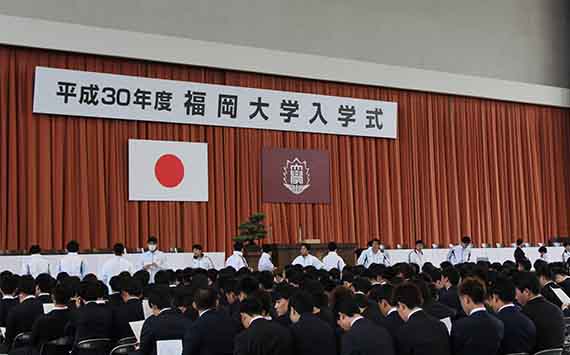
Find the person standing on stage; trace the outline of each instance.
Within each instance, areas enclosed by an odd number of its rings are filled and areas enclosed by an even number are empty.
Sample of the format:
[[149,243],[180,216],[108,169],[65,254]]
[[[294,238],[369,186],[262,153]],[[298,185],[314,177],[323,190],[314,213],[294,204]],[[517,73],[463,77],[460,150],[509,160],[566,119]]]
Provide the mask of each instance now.
[[516,263],[526,260],[527,258],[523,250],[522,249],[523,243],[523,239],[517,239],[516,242],[516,248],[514,254],[514,258]]
[[234,244],[234,251],[232,255],[226,260],[226,267],[231,267],[238,271],[242,268],[249,268],[248,264],[246,260],[243,255],[243,243],[238,241],[237,240]]
[[300,255],[293,260],[292,265],[301,265],[302,267],[311,266],[315,267],[317,269],[323,268],[323,263],[316,257],[310,254],[310,244],[302,243],[300,251]]
[[423,245],[423,241],[418,239],[415,243],[415,248],[409,253],[408,257],[408,261],[410,264],[413,263],[418,265],[421,271],[421,269],[424,263]]
[[460,244],[451,248],[447,256],[447,260],[453,265],[462,263],[469,262],[471,257],[471,240],[469,236],[464,236],[462,239]]
[[371,242],[371,246],[367,249],[363,251],[358,259],[357,264],[362,265],[368,268],[373,264],[382,264],[390,267],[390,258],[387,252],[380,248],[380,241],[377,239],[373,239]]
[[78,255],[79,247],[79,243],[73,239],[72,241],[68,242],[66,249],[67,249],[67,254],[60,259],[58,267],[58,273],[64,272],[71,276],[76,276],[82,279],[86,274],[87,267],[85,261],[82,257]]
[[198,244],[194,244],[192,247],[193,253],[192,268],[197,269],[203,269],[207,270],[214,269],[215,267],[213,262],[210,257],[204,255],[202,245]]
[[262,251],[263,250],[262,254],[258,262],[258,271],[262,272],[265,271],[273,272],[275,268],[273,264],[271,259],[272,255],[272,250],[271,246],[267,245],[263,245]]
[[157,272],[165,269],[166,261],[166,255],[161,251],[158,248],[157,238],[153,236],[150,236],[147,241],[148,250],[141,255],[141,268],[149,272],[150,276],[150,282],[154,284],[154,278]]
[[337,244],[334,242],[329,242],[328,247],[329,253],[323,258],[324,270],[329,271],[335,269],[342,272],[346,264],[342,258],[338,255],[337,250]]
[[112,277],[119,274],[124,271],[126,271],[132,274],[134,272],[134,268],[131,262],[126,259],[123,255],[125,251],[125,246],[121,243],[116,243],[113,248],[114,254],[111,258],[104,263],[101,269],[101,279],[105,284],[109,285],[109,282]]
[[40,274],[45,273],[50,274],[50,265],[48,260],[39,253],[41,253],[41,249],[39,245],[32,245],[29,250],[30,256],[24,259],[22,267],[22,275],[30,275],[36,278]]

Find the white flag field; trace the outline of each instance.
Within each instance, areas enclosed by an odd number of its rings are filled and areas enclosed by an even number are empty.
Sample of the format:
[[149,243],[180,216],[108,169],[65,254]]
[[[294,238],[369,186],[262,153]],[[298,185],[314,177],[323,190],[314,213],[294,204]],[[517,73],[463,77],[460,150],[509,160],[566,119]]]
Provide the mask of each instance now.
[[136,140],[132,138],[129,142],[129,200],[134,201],[208,201],[208,166],[207,143],[198,143],[170,141]]

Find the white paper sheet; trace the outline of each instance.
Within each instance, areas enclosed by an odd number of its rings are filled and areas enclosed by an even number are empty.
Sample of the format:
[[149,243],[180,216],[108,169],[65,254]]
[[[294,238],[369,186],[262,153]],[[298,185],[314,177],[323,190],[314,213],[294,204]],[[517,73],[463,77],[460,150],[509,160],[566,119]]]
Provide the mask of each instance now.
[[43,310],[44,314],[48,314],[50,312],[54,309],[55,305],[54,303],[45,303],[47,304],[43,304]]
[[182,341],[180,340],[160,340],[162,341],[157,341],[157,355],[178,355],[182,354]]
[[140,320],[142,321],[130,322],[129,323],[129,324],[138,342],[140,343],[140,338],[142,330],[143,324],[144,324],[144,320]]
[[152,315],[152,309],[149,304],[148,300],[144,299],[142,302],[143,312],[145,320],[146,319]]
[[551,287],[552,290],[562,303],[563,304],[570,304],[570,298],[562,289],[558,288],[553,288]]
[[451,334],[452,325],[451,318],[449,317],[447,317],[440,320],[443,324],[444,323],[447,328],[449,334]]
[[0,331],[2,336],[4,337],[6,332],[6,327],[0,327]]

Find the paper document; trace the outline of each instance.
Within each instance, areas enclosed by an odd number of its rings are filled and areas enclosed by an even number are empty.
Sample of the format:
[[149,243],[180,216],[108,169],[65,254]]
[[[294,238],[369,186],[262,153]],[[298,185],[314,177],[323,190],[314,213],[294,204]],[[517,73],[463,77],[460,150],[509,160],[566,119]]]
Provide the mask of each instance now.
[[449,317],[447,317],[440,320],[443,324],[444,323],[447,328],[449,334],[451,334],[452,325],[451,318]]
[[551,287],[552,290],[560,300],[562,303],[563,304],[570,304],[570,298],[562,289],[558,288],[553,288]]
[[44,314],[48,314],[50,312],[55,308],[55,304],[53,303],[45,303],[47,304],[43,304],[43,310]]
[[140,338],[142,330],[143,324],[144,324],[144,320],[140,320],[142,321],[130,322],[129,323],[129,324],[136,338],[138,343],[140,343]]
[[162,341],[157,341],[157,355],[178,355],[182,354],[182,340],[160,340]]
[[0,327],[0,331],[2,336],[5,337],[6,329],[6,327]]
[[145,320],[146,319],[152,315],[152,309],[149,304],[148,300],[144,299],[142,302],[143,312]]

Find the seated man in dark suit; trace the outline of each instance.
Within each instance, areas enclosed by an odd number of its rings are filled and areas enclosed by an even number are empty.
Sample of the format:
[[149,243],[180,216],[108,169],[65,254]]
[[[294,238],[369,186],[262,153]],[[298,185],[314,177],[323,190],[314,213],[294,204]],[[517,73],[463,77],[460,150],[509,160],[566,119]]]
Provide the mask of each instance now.
[[570,295],[570,277],[566,268],[565,268],[563,263],[555,263],[557,264],[552,264],[552,269],[551,267],[553,278],[554,276],[554,281],[561,287],[566,294]]
[[391,336],[395,337],[399,329],[405,322],[400,317],[395,306],[392,297],[394,287],[390,284],[387,283],[382,285],[375,285],[371,290],[369,296],[370,299],[377,304],[383,317],[381,318],[369,318],[377,324],[387,329]]
[[240,314],[242,323],[245,329],[235,338],[234,355],[292,355],[292,338],[289,330],[275,322],[265,319],[262,315],[263,306],[257,298],[253,297],[244,300],[240,305]]
[[533,322],[521,312],[519,308],[513,304],[515,297],[515,287],[513,281],[504,277],[498,277],[493,286],[489,292],[488,304],[492,307],[497,317],[504,323],[504,335],[498,355],[516,353],[532,353],[535,346],[536,336],[536,329]]
[[6,339],[5,343],[7,347],[11,346],[14,339],[18,334],[32,331],[32,327],[35,320],[43,314],[43,308],[42,303],[35,298],[35,282],[31,276],[30,276],[20,278],[18,289],[20,303],[12,308],[8,315],[6,323]]
[[532,320],[536,328],[536,344],[532,353],[548,349],[559,348],[563,348],[564,338],[564,321],[562,312],[560,308],[545,299],[540,293],[540,285],[538,280],[534,273],[528,272],[521,272],[515,275],[514,280],[516,288],[516,300],[523,306],[522,312]]
[[51,295],[51,292],[56,282],[49,274],[44,273],[37,276],[35,281],[36,287],[35,292],[36,290],[36,299],[42,303],[42,304],[51,303],[53,302]]
[[103,299],[103,295],[97,282],[91,281],[83,281],[80,285],[79,294],[81,306],[71,312],[71,318],[66,329],[66,335],[73,336],[75,345],[82,340],[102,338],[111,338],[112,325],[112,311],[108,305],[97,303]]
[[486,288],[483,282],[477,278],[466,278],[460,285],[458,289],[462,306],[467,317],[462,318],[458,320],[453,324],[451,334],[453,354],[469,355],[496,354],[499,350],[504,333],[504,327],[501,321],[489,314],[486,310],[484,304],[486,297]]
[[435,299],[436,290],[435,287],[427,283],[421,279],[416,279],[412,281],[420,290],[423,301],[421,308],[429,315],[439,320],[447,318],[454,319],[457,313],[457,311],[443,304]]
[[465,315],[460,302],[458,292],[458,286],[460,279],[460,273],[455,267],[449,267],[442,270],[441,277],[441,282],[443,285],[443,290],[440,296],[439,301],[443,304],[457,311],[456,317],[459,318],[465,316]]
[[350,298],[345,298],[338,306],[339,317],[338,324],[345,332],[342,338],[340,355],[350,355],[354,354],[365,355],[376,355],[381,353],[383,355],[395,355],[393,340],[386,329],[376,325],[371,321],[361,316],[358,312],[358,306],[354,299]]
[[446,326],[439,320],[430,316],[420,308],[422,301],[420,290],[413,283],[409,283],[400,284],[394,291],[394,300],[398,307],[398,312],[405,323],[399,330],[396,337],[396,347],[398,355],[450,355],[450,345],[449,334]]
[[153,315],[146,319],[142,327],[140,343],[139,354],[144,355],[156,355],[157,347],[156,342],[160,340],[183,340],[186,332],[191,323],[189,319],[175,310],[171,308],[171,300],[169,287],[159,287],[154,288],[151,292],[149,299],[149,304],[153,311]]
[[238,332],[238,328],[227,312],[217,310],[218,299],[216,291],[210,287],[206,289],[199,289],[195,292],[193,306],[198,313],[198,318],[189,327],[184,337],[183,348],[183,355],[228,355],[233,354],[234,348],[234,339]]
[[540,293],[549,301],[559,307],[562,307],[562,302],[554,292],[553,289],[561,289],[561,287],[553,281],[553,276],[551,271],[551,267],[546,263],[541,263],[539,267],[536,268],[536,274],[538,278],[541,288]]
[[136,336],[133,333],[129,323],[137,321],[144,320],[144,313],[141,299],[143,291],[141,283],[137,280],[130,278],[128,279],[124,279],[121,285],[121,295],[123,303],[112,308],[113,314],[113,338],[117,340]]
[[0,289],[2,292],[2,300],[0,300],[0,327],[6,327],[6,323],[9,311],[15,306],[19,304],[19,300],[16,293],[19,281],[19,277],[18,276],[8,272],[9,273],[4,273],[0,279]]
[[335,333],[332,327],[313,313],[314,307],[313,295],[303,291],[299,291],[290,299],[290,315],[292,324],[290,328],[292,333],[294,354],[300,355],[329,354],[337,354]]
[[71,296],[71,290],[67,287],[60,284],[53,289],[53,300],[56,306],[48,314],[40,316],[34,323],[32,329],[31,342],[37,351],[39,351],[42,345],[48,342],[65,336],[65,328],[70,318],[70,311],[67,306]]
[[111,289],[111,293],[108,296],[108,305],[114,307],[118,307],[124,303],[121,294],[122,284],[126,279],[119,275],[117,275],[110,278],[109,285]]

